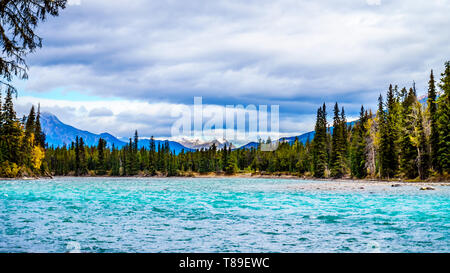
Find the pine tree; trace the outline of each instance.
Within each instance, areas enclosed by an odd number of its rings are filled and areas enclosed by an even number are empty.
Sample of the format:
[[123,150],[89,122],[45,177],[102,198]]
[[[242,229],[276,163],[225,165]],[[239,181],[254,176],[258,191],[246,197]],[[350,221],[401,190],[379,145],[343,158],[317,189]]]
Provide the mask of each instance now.
[[16,116],[16,113],[14,109],[12,95],[13,90],[10,88],[8,88],[2,110],[3,118],[3,124],[2,129],[0,134],[1,144],[1,148],[4,160],[18,165],[22,164],[22,159],[23,154],[21,150],[22,144],[22,136],[23,132],[19,121]]
[[344,160],[344,167],[348,167],[349,153],[349,128],[347,124],[347,121],[345,113],[344,107],[342,107],[341,112],[341,120],[342,140],[342,152]]
[[178,175],[177,166],[176,157],[169,151],[168,155],[167,153],[168,159],[167,176],[174,176]]
[[415,162],[417,158],[417,150],[414,146],[411,140],[411,136],[414,132],[414,125],[415,121],[413,115],[413,108],[415,103],[417,99],[416,98],[414,89],[410,88],[409,92],[402,104],[401,119],[401,125],[402,131],[400,135],[400,151],[401,149],[400,158],[400,169],[404,177],[411,178],[415,178],[418,174]]
[[325,177],[325,171],[327,167],[328,149],[327,138],[327,134],[326,107],[324,102],[323,106],[318,108],[315,130],[315,135],[313,141],[313,161],[314,177],[321,178]]
[[387,115],[385,112],[383,104],[383,99],[381,95],[379,97],[379,101],[377,114],[379,125],[380,141],[378,155],[379,165],[379,169],[380,177],[385,178],[390,178],[394,176],[395,170],[392,165],[393,165],[392,151],[393,147],[393,141],[390,134],[388,121],[387,120]]
[[207,151],[206,151],[202,148],[200,151],[200,157],[199,172],[202,173],[208,173],[209,171],[209,158],[207,156]]
[[156,173],[156,150],[155,141],[153,136],[152,135],[150,140],[149,155],[149,162],[148,164],[149,172],[151,175],[155,175]]
[[26,136],[30,137],[32,133],[33,134],[34,134],[35,122],[36,117],[35,112],[34,106],[32,105],[30,112],[26,120],[25,129]]
[[115,146],[113,142],[112,146],[111,161],[111,175],[114,176],[120,176],[120,158],[118,149]]
[[366,131],[365,126],[367,122],[367,114],[365,111],[363,106],[361,106],[360,117],[353,129],[351,147],[351,174],[355,177],[360,179],[367,176],[366,159],[366,145],[367,147],[366,138]]
[[135,130],[134,138],[133,147],[134,152],[137,153],[138,149],[138,140],[139,142],[138,132],[139,131]]
[[80,175],[80,151],[79,142],[79,138],[80,137],[76,136],[75,145],[75,175],[78,176]]
[[227,144],[225,144],[223,149],[222,150],[222,160],[221,158],[222,164],[222,170],[225,171],[227,166],[228,166],[228,153]]
[[33,105],[30,110],[30,112],[25,122],[25,133],[23,141],[21,150],[23,155],[23,163],[27,166],[31,166],[31,159],[33,148],[35,141],[34,131],[35,123],[35,110]]
[[136,160],[136,158],[134,154],[134,147],[133,142],[131,138],[129,138],[129,142],[125,150],[124,149],[125,165],[125,174],[128,176],[135,175],[135,166],[137,165]]
[[398,125],[400,117],[399,108],[399,103],[395,95],[397,87],[393,88],[391,83],[389,87],[387,94],[386,109],[387,107],[386,120],[386,125],[387,125],[386,129],[388,136],[388,140],[390,148],[389,152],[389,156],[391,157],[390,163],[392,164],[391,168],[392,176],[396,174],[398,168],[399,162],[398,163],[399,155],[397,141],[398,143],[399,139]]
[[139,165],[138,148],[138,143],[139,139],[137,130],[136,129],[134,136],[134,140],[132,143],[130,138],[130,147],[131,151],[130,152],[131,160],[130,165],[131,163],[131,170],[130,170],[132,175],[136,175],[138,173],[139,169]]
[[[382,95],[380,94],[379,98],[378,99],[378,108],[376,114],[377,127],[377,131],[374,135],[374,143],[377,149],[376,158],[376,164],[377,172],[381,177],[382,170],[382,166],[386,164],[382,161],[382,154],[383,154],[385,149],[386,149],[385,141],[382,141],[382,135],[384,140],[385,132],[386,123],[385,125],[385,115]],[[378,142],[377,141],[377,134],[378,136]],[[376,143],[377,143],[379,144],[377,146]]]
[[76,156],[75,167],[76,165],[75,171],[75,175],[78,176],[86,175],[88,172],[88,168],[86,158],[86,154],[84,142],[83,138],[78,136],[76,137],[75,152]]
[[332,137],[331,158],[331,175],[335,178],[341,178],[344,174],[345,170],[344,165],[344,156],[343,151],[344,153],[343,132],[343,128],[339,109],[337,101],[334,108],[333,131]]
[[231,175],[236,173],[237,171],[237,160],[235,154],[232,154],[231,145],[230,146],[228,152],[227,152],[229,156],[228,157],[226,164],[225,170],[226,174]]
[[445,62],[445,68],[440,81],[439,86],[442,91],[442,93],[438,100],[437,115],[437,124],[439,135],[439,142],[437,154],[437,162],[438,160],[437,170],[441,173],[450,173],[450,107],[450,61]]
[[210,150],[211,150],[210,160],[211,162],[211,171],[213,171],[217,172],[219,167],[218,166],[218,160],[216,156],[217,154],[217,147],[215,143],[213,143],[213,144]]
[[436,171],[438,164],[438,156],[437,156],[439,141],[439,136],[437,120],[438,120],[437,114],[437,110],[436,91],[435,82],[433,72],[431,69],[428,91],[428,97],[427,101],[428,107],[428,111],[430,123],[430,135],[429,139],[430,145],[430,155],[431,167]]
[[381,177],[390,179],[396,175],[398,167],[398,154],[397,149],[398,135],[396,123],[398,122],[398,108],[394,90],[391,84],[387,93],[386,112],[384,109],[382,96],[380,95],[377,115],[379,124],[379,129],[380,139],[378,156],[380,175]]
[[106,164],[105,153],[107,141],[101,138],[100,138],[98,142],[97,148],[98,150],[98,159],[97,174],[100,175],[105,175],[106,173]]
[[1,137],[3,133],[3,126],[4,122],[2,102],[2,91],[0,87],[0,162],[2,162],[4,161],[3,138]]
[[38,145],[43,148],[45,148],[46,141],[46,137],[41,127],[40,118],[41,113],[40,112],[40,103],[38,106],[38,110],[35,122],[34,133],[37,146]]
[[415,124],[414,133],[412,137],[411,136],[412,141],[417,149],[417,158],[416,160],[417,164],[417,168],[419,177],[423,180],[428,177],[429,161],[429,157],[426,138],[424,130],[423,121],[424,123],[422,112],[422,106],[420,102],[416,101],[414,109],[416,113],[415,118]]

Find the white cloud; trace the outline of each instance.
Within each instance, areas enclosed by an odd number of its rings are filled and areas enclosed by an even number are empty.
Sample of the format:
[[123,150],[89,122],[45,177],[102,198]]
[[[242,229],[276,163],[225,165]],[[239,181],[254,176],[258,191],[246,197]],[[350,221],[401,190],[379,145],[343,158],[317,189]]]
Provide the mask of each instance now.
[[[35,94],[61,88],[107,98],[117,97],[125,100],[123,106],[129,102],[157,104],[173,107],[192,103],[193,96],[203,96],[205,100],[215,104],[280,104],[281,116],[285,113],[292,117],[292,123],[284,127],[291,131],[306,127],[300,124],[308,113],[313,120],[317,107],[324,101],[331,103],[338,101],[346,106],[347,114],[357,114],[361,104],[374,108],[378,94],[385,91],[390,82],[408,86],[415,80],[420,94],[425,92],[430,68],[438,73],[450,54],[450,36],[444,31],[450,28],[450,5],[448,0],[432,1],[407,0],[391,1],[372,0],[322,1],[267,0],[191,1],[136,0],[127,2],[106,0],[91,0],[67,8],[58,18],[51,18],[39,28],[39,33],[44,39],[43,48],[30,56],[30,77],[22,89]],[[130,135],[126,131],[139,126],[154,130],[154,134],[166,132],[169,116],[157,116],[160,121],[147,126],[140,122],[130,124],[117,124],[117,133]],[[121,105],[108,106],[116,119],[138,120],[140,112],[120,110]],[[101,106],[86,106],[85,112],[76,102],[65,105],[78,110],[69,121],[92,127],[78,116]],[[166,109],[159,108],[164,115]]]
[[[231,141],[236,145],[242,145],[260,138],[265,139],[269,136],[274,139],[280,137],[279,132],[272,132],[269,127],[267,130],[258,129],[256,124],[252,127],[244,126],[244,128],[238,126],[239,118],[233,118],[233,125],[238,128],[228,127],[225,121],[225,105],[203,105],[203,116],[202,131],[196,131],[195,127],[190,127],[191,135],[171,135],[171,128],[188,110],[191,114],[186,117],[192,118],[193,106],[189,105],[168,103],[151,103],[127,100],[113,101],[78,101],[47,99],[25,96],[20,96],[15,102],[18,116],[27,115],[31,105],[40,104],[41,112],[48,112],[56,115],[62,122],[80,129],[89,131],[97,134],[106,132],[125,139],[131,136],[137,129],[142,137],[155,136],[162,139],[197,138],[208,140],[222,139],[225,135],[227,140]],[[281,136],[291,136],[310,131],[315,121],[309,116],[304,116],[300,121],[289,118],[280,117],[280,126]],[[261,106],[239,108],[238,106],[233,106],[230,113],[249,120],[249,116],[257,117]],[[205,124],[213,121],[213,117],[217,115],[221,117],[219,121],[220,126],[226,127],[213,129]],[[268,106],[267,121],[270,125],[271,107]],[[187,123],[191,125],[191,119]]]
[[68,0],[67,4],[70,6],[77,5],[81,5],[81,0]]
[[[328,96],[338,97],[354,91],[378,92],[392,81],[422,81],[430,68],[438,69],[450,53],[448,46],[450,38],[439,31],[450,27],[450,23],[446,14],[450,13],[448,2],[430,2],[423,6],[422,1],[397,1],[385,4],[379,9],[369,9],[361,5],[361,1],[348,1],[338,4],[333,1],[318,2],[281,0],[277,1],[214,1],[206,4],[202,1],[177,2],[135,0],[124,8],[122,1],[92,0],[73,10],[69,7],[61,16],[43,25],[44,48],[31,58],[30,81],[26,84],[29,90],[43,91],[60,87],[69,87],[99,95],[138,99],[167,99],[179,102],[189,100],[195,95],[207,96],[212,91],[215,97],[230,99],[256,95],[260,98],[287,100],[304,96],[312,96],[318,99]],[[379,0],[370,0],[369,4],[379,4]]]
[[379,5],[381,4],[381,0],[366,0],[367,4],[370,5]]

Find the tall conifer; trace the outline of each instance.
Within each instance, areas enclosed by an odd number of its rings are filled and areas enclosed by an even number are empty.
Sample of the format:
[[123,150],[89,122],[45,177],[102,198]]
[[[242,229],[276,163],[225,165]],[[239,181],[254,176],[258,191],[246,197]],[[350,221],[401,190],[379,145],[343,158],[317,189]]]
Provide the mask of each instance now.
[[334,109],[333,127],[332,140],[331,163],[331,176],[336,178],[340,178],[343,176],[345,171],[344,166],[344,153],[343,155],[344,150],[343,145],[344,145],[343,140],[343,125],[341,121],[341,117],[339,109],[337,102],[336,103]]
[[440,173],[450,173],[450,61],[445,62],[445,68],[443,73],[441,75],[441,79],[439,85],[442,91],[442,93],[438,100],[437,118],[437,124],[439,135],[439,142],[437,156],[438,163],[437,168]]

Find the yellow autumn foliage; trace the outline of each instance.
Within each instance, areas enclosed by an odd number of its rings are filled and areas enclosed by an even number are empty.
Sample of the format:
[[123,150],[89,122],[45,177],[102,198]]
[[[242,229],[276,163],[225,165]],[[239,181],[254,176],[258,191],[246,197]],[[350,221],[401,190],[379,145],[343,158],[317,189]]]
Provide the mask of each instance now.
[[11,163],[7,161],[5,161],[0,164],[0,177],[14,178],[17,177],[20,171],[20,167],[15,163]]
[[33,169],[38,170],[40,169],[42,162],[45,156],[45,152],[44,149],[39,146],[34,146],[31,153],[31,161]]

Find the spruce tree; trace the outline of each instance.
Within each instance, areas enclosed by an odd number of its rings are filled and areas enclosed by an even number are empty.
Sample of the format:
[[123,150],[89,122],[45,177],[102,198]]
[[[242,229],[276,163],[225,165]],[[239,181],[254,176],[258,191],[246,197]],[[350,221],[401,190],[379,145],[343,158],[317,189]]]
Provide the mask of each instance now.
[[22,164],[22,159],[23,154],[21,150],[22,144],[22,136],[23,132],[18,119],[17,119],[13,104],[13,100],[12,96],[13,90],[12,88],[8,88],[6,94],[5,102],[4,102],[2,110],[3,118],[3,122],[2,131],[0,135],[1,143],[1,148],[3,152],[3,160],[20,165]]
[[378,157],[380,178],[390,178],[394,177],[397,167],[397,160],[394,156],[394,151],[393,153],[394,145],[394,140],[391,133],[391,128],[389,128],[388,115],[384,110],[383,99],[380,94],[377,114],[379,125],[378,123],[379,129],[380,139]]
[[97,174],[100,175],[105,175],[106,173],[106,162],[105,153],[107,141],[102,138],[100,138],[98,142],[97,148],[98,150],[98,159]]
[[236,173],[237,171],[237,160],[235,154],[232,154],[231,145],[229,146],[228,155],[227,164],[225,168],[225,170],[226,174],[231,175]]
[[366,145],[367,147],[366,138],[366,131],[365,126],[367,122],[367,114],[365,111],[363,106],[361,106],[360,117],[353,129],[351,147],[351,174],[355,177],[360,179],[367,176],[366,159]]
[[137,165],[136,158],[134,151],[134,146],[133,142],[131,138],[129,138],[129,142],[124,152],[126,160],[125,168],[125,172],[127,176],[135,175],[136,173],[136,168],[135,166]]
[[315,135],[313,141],[313,165],[314,177],[321,178],[325,177],[325,171],[327,167],[328,150],[327,137],[327,130],[326,111],[326,107],[324,102],[323,106],[318,108],[315,130]]
[[349,151],[349,128],[347,124],[347,121],[345,113],[344,107],[342,107],[341,112],[341,120],[342,140],[342,151],[344,159],[344,167],[347,167],[348,165]]
[[206,151],[202,148],[200,151],[200,157],[199,172],[201,173],[205,173],[209,172],[209,159],[207,155],[207,151]]
[[396,175],[398,167],[398,156],[397,147],[398,135],[396,123],[398,122],[398,114],[397,101],[395,97],[395,93],[391,84],[387,93],[386,112],[384,108],[382,96],[379,97],[379,105],[377,114],[379,123],[380,142],[379,153],[379,168],[381,177],[390,179]]
[[401,126],[402,130],[400,136],[400,169],[404,177],[411,178],[415,178],[418,174],[415,162],[417,158],[417,150],[412,141],[411,142],[411,137],[414,132],[414,127],[415,121],[413,115],[413,108],[416,101],[417,100],[415,94],[414,89],[411,87],[407,96],[404,100],[402,104],[401,117]]
[[392,164],[391,169],[393,177],[397,171],[399,163],[398,161],[399,159],[398,145],[397,144],[399,140],[399,130],[398,125],[400,117],[399,108],[399,103],[395,95],[395,90],[398,87],[393,88],[391,83],[389,87],[387,94],[386,109],[387,107],[386,120],[386,129],[388,136],[388,140],[390,148],[389,155],[391,158],[390,163]]
[[26,117],[25,128],[25,135],[22,144],[23,159],[25,164],[28,166],[32,165],[31,164],[31,155],[32,151],[35,141],[34,131],[35,123],[35,110],[33,105],[30,110],[30,112],[27,118]]
[[118,149],[115,146],[113,142],[112,146],[111,151],[111,175],[114,176],[119,176],[120,174],[120,158]]
[[78,175],[85,175],[88,173],[88,169],[86,155],[86,151],[84,141],[82,137],[80,137],[78,142],[79,158],[79,170]]
[[130,143],[131,155],[130,153],[131,159],[131,173],[132,175],[136,175],[138,173],[139,169],[139,160],[138,147],[138,143],[139,139],[137,130],[135,130],[134,139],[133,143],[131,143],[131,139],[130,138]]
[[416,158],[417,164],[418,174],[421,180],[425,180],[428,176],[429,162],[429,157],[426,138],[424,130],[423,122],[422,106],[420,102],[416,101],[415,108],[416,114],[414,134],[412,138],[413,142],[417,149],[417,160]]
[[78,176],[80,175],[80,151],[79,142],[79,138],[80,137],[76,136],[75,145],[75,175]]
[[429,140],[430,146],[429,144],[431,166],[434,170],[438,170],[438,156],[437,156],[439,144],[438,120],[437,111],[436,90],[434,77],[433,70],[431,70],[428,90],[428,97],[427,101],[428,107],[428,111],[430,123],[430,135]]
[[149,157],[149,161],[148,166],[150,175],[155,175],[156,173],[156,148],[155,141],[153,136],[152,135],[150,140]]
[[2,136],[3,132],[3,128],[4,120],[3,115],[2,98],[2,91],[0,87],[0,162],[3,162],[4,160],[3,152],[4,154],[3,145],[3,140],[1,136]]
[[135,130],[134,138],[133,147],[135,153],[137,153],[138,149],[138,140],[139,142],[138,132],[139,131]]
[[34,106],[32,105],[30,112],[26,120],[25,128],[25,132],[27,136],[31,136],[31,134],[34,134],[35,122],[36,117],[35,112]]
[[334,108],[333,131],[332,135],[331,160],[331,175],[335,178],[341,178],[344,174],[345,171],[344,166],[344,158],[343,151],[344,153],[343,140],[343,128],[341,120],[341,117],[337,101]]
[[43,148],[45,148],[46,141],[46,137],[43,131],[42,130],[40,119],[41,114],[40,111],[40,103],[38,106],[38,110],[35,122],[34,132],[35,136],[36,144]]
[[228,153],[227,144],[225,144],[222,150],[222,160],[221,158],[222,164],[222,170],[225,171],[227,166],[228,166]]
[[441,87],[442,92],[438,100],[437,118],[437,124],[439,135],[439,142],[437,154],[437,162],[438,160],[437,170],[441,173],[450,173],[450,61],[445,62],[445,68],[443,73],[441,75],[441,79],[439,85],[440,89]]

